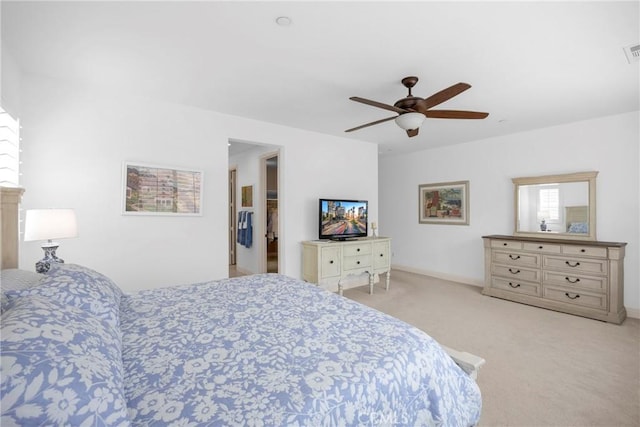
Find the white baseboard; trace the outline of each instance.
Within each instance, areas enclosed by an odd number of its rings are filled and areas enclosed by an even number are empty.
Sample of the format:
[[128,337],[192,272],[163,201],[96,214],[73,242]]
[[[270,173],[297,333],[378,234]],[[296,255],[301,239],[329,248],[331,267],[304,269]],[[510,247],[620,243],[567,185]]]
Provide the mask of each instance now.
[[407,266],[392,264],[392,270],[398,270],[432,277],[444,280],[451,281],[459,283],[467,284],[480,287],[484,287],[484,281],[461,276],[453,275],[445,273],[422,269],[415,268]]
[[[398,270],[432,277],[436,278],[475,286],[484,287],[484,281],[474,279],[466,277],[453,275],[445,273],[399,265],[392,265],[392,270]],[[631,318],[640,319],[640,309],[626,308],[627,313],[627,317]]]
[[638,309],[626,308],[627,313],[627,317],[631,318],[640,319],[640,310]]

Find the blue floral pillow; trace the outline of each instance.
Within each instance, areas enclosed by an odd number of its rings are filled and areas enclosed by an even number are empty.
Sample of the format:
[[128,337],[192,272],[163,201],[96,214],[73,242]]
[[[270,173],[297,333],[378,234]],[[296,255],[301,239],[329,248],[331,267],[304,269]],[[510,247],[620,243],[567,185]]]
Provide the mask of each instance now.
[[28,295],[15,300],[12,305],[2,316],[2,326],[1,382],[0,387],[2,415],[1,425],[58,425],[129,426],[123,383],[122,344],[119,331],[111,324],[80,309],[43,296]]
[[115,326],[119,327],[119,305],[123,293],[109,278],[91,269],[75,264],[54,264],[39,285],[31,288],[15,291],[10,291],[6,293],[10,306],[16,298],[28,295],[39,295],[81,308],[110,322]]
[[570,233],[575,233],[588,234],[588,224],[584,222],[577,222],[571,224],[568,231]]
[[106,297],[119,301],[124,292],[109,278],[101,273],[87,267],[77,264],[57,263],[53,263],[50,269],[45,275],[49,277],[69,277],[78,281],[92,281],[101,285],[102,287],[102,291]]

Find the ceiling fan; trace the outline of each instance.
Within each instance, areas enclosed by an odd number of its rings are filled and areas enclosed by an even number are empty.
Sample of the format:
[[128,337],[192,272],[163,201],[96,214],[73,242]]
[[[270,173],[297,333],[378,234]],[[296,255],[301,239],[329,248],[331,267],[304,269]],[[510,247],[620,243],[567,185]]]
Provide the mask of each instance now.
[[408,96],[399,100],[394,105],[390,105],[374,101],[359,97],[350,97],[351,100],[384,109],[399,113],[399,115],[375,121],[346,130],[345,132],[350,132],[395,119],[397,125],[406,131],[409,137],[418,135],[419,127],[426,118],[463,119],[484,119],[490,114],[485,112],[453,110],[431,110],[431,108],[444,102],[458,95],[472,86],[468,84],[460,82],[436,93],[425,99],[413,96],[411,91],[417,82],[419,77],[411,76],[402,78],[401,82],[408,90]]

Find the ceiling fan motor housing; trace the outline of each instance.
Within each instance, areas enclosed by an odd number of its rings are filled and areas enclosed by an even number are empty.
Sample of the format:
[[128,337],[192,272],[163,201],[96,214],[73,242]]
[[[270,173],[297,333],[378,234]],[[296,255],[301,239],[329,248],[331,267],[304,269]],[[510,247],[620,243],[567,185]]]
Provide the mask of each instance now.
[[416,103],[423,100],[423,98],[411,96],[406,97],[399,100],[393,105],[396,107],[403,109],[411,110],[415,110],[414,107]]

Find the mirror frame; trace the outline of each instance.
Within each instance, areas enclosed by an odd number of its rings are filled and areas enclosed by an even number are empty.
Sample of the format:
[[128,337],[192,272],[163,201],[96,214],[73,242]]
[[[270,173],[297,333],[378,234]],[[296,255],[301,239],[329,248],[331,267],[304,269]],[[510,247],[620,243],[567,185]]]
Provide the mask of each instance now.
[[[528,177],[512,178],[514,185],[514,212],[515,224],[514,236],[521,236],[550,239],[586,240],[596,241],[596,183],[597,171],[541,176],[535,177]],[[531,185],[557,183],[567,183],[571,182],[588,182],[589,218],[589,234],[557,233],[534,232],[528,231],[519,231],[519,187],[522,185]]]

